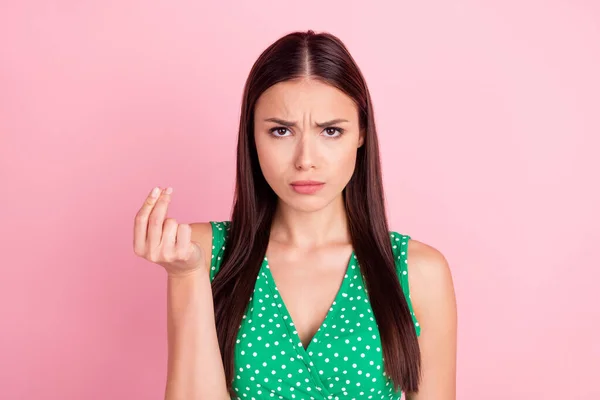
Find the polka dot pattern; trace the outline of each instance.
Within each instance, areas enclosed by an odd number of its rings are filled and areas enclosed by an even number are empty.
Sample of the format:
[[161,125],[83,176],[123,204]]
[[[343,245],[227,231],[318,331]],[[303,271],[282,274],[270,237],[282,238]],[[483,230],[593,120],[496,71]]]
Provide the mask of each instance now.
[[[391,380],[385,377],[380,336],[356,256],[353,251],[340,288],[322,324],[306,348],[302,344],[289,314],[271,274],[268,259],[264,258],[248,305],[237,336],[234,361],[235,369],[233,387],[239,399],[400,399],[402,393],[394,391]],[[406,256],[409,236],[390,231],[390,236],[400,282],[409,306],[417,335],[420,335],[420,326],[414,314],[409,293]],[[212,222],[213,234],[212,258],[210,275],[212,280],[219,270],[230,221]]]

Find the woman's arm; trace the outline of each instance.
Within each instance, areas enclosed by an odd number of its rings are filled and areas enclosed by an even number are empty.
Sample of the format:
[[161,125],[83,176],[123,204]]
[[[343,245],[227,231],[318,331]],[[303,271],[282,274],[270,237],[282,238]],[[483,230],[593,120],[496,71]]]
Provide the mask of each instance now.
[[196,400],[229,399],[227,392],[224,372],[215,327],[212,294],[210,284],[209,275],[205,268],[201,270],[181,277],[173,276],[168,277],[167,299],[168,319],[168,369],[165,396],[165,400]]
[[422,379],[418,393],[407,394],[407,400],[456,400],[456,358],[457,336],[457,314],[454,288],[450,269],[446,260],[442,254],[434,248],[412,239],[409,243],[408,258],[408,270],[411,298],[415,314],[421,327],[419,342],[422,360]]
[[215,327],[212,292],[208,267],[211,263],[212,235],[212,227],[210,223],[180,224],[173,218],[167,218],[168,207],[173,193],[172,187],[161,189],[157,187],[152,190],[135,216],[133,244],[135,254],[149,261],[165,268],[168,277],[167,304],[168,362],[165,399],[169,400],[228,399],[222,362]]
[[[182,276],[168,276],[167,298],[168,326],[168,369],[165,396],[165,400],[211,400],[230,399],[226,389],[226,383],[216,331],[215,325],[212,293],[208,266]],[[205,258],[205,265],[210,266],[212,239],[212,229],[209,223],[192,223],[192,238],[203,250]]]

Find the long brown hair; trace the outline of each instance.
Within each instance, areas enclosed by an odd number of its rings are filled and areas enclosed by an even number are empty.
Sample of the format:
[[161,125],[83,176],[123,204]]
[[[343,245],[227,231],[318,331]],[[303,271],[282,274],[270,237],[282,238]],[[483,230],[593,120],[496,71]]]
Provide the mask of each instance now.
[[365,143],[358,149],[355,170],[343,193],[353,248],[366,282],[372,308],[380,333],[386,375],[392,379],[395,388],[407,392],[416,392],[419,384],[421,364],[419,347],[410,312],[397,275],[390,239],[384,201],[378,141],[371,98],[364,77],[344,44],[334,34],[309,32],[293,32],[277,40],[261,54],[251,69],[244,88],[237,149],[237,169],[235,193],[230,225],[221,267],[212,284],[217,332],[228,388],[231,394],[234,371],[234,351],[238,330],[250,297],[269,242],[270,229],[277,202],[277,196],[266,181],[261,171],[254,140],[254,107],[260,95],[271,86],[279,82],[308,76],[334,86],[352,98],[358,106],[360,129],[365,131]]

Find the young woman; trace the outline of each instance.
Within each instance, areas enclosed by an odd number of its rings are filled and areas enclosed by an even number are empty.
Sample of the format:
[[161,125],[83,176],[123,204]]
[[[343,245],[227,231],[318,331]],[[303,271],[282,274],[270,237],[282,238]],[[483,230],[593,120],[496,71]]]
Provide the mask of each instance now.
[[[434,248],[388,228],[372,102],[364,78],[345,46],[334,35],[309,31],[286,35],[267,48],[256,61],[245,85],[238,138],[235,200],[230,220],[182,225],[166,216],[173,189],[153,190],[136,216],[134,242],[136,254],[164,267],[168,274],[168,372],[165,398],[171,399],[399,399],[403,391],[410,400],[455,400],[456,310],[452,278],[445,257]],[[407,173],[408,167],[395,173]]]

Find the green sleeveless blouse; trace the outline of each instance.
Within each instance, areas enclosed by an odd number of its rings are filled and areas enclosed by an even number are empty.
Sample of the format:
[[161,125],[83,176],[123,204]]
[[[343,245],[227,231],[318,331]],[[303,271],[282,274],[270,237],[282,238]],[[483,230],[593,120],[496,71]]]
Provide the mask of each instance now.
[[[390,378],[385,376],[379,332],[356,257],[353,251],[340,288],[324,320],[307,348],[303,346],[271,274],[266,256],[257,277],[254,290],[241,323],[237,337],[234,357],[235,373],[233,384],[238,399],[320,399],[401,399],[401,391],[394,391]],[[420,327],[414,313],[410,299],[407,271],[407,248],[410,237],[396,232],[390,233],[399,279],[412,316],[417,336],[420,336]],[[211,222],[213,235],[210,277],[211,283],[220,267],[230,221]]]

